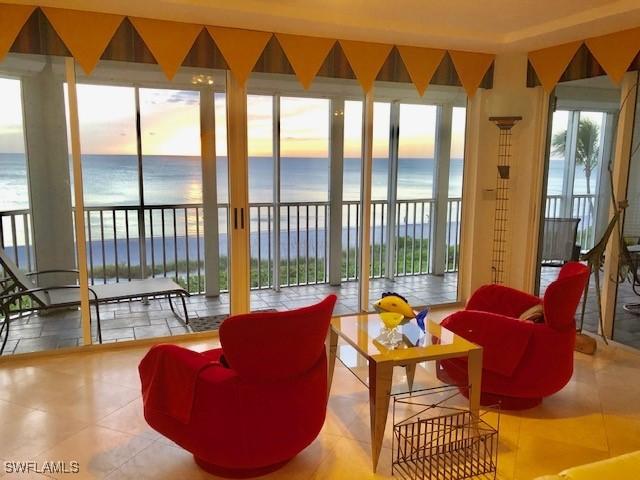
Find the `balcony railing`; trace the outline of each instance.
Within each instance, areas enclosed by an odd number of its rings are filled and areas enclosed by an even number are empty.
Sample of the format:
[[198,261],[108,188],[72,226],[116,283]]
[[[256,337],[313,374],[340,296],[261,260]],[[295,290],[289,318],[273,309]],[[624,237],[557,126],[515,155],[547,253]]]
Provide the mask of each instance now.
[[26,271],[33,271],[35,266],[35,261],[33,247],[33,234],[31,226],[31,215],[29,210],[25,209],[23,210],[15,210],[0,212],[0,247],[2,247],[17,266]]
[[[194,293],[204,292],[204,232],[203,207],[199,204],[171,205],[86,207],[85,214],[89,276],[92,284],[124,281],[151,276],[171,277]],[[280,286],[291,286],[326,283],[329,277],[329,246],[331,239],[328,202],[281,203],[278,220],[274,215],[274,205],[269,203],[250,203],[251,285],[254,289],[272,288],[279,277]],[[373,201],[371,207],[370,278],[386,277],[390,262],[397,277],[432,273],[432,241],[434,230],[435,201],[430,199],[399,200],[395,207],[394,238],[389,238],[388,202],[381,200]],[[29,210],[0,211],[0,244],[22,269],[35,270],[34,251]],[[343,281],[357,280],[359,276],[360,234],[359,220],[361,207],[358,201],[343,201],[341,239],[342,246],[341,271]],[[458,269],[460,230],[460,198],[451,198],[447,204],[445,271],[454,272]],[[228,290],[228,253],[227,232],[228,204],[218,204],[219,228],[218,242],[220,291]],[[392,260],[388,258],[388,245],[390,240],[394,243]]]
[[[588,195],[584,194],[580,194],[571,196],[571,212],[570,216],[581,220],[578,226],[576,244],[580,245],[582,251],[587,250],[593,247],[595,243],[596,217],[596,206],[597,198],[595,194]],[[560,195],[550,195],[546,197],[545,216],[548,218],[556,218],[565,216],[563,206],[564,197]]]

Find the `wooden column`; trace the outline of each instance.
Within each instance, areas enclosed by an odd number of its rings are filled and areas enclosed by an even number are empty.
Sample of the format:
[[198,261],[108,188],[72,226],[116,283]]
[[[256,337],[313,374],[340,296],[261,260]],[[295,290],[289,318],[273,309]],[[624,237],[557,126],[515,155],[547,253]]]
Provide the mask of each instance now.
[[85,220],[84,211],[83,182],[79,125],[77,94],[75,76],[75,64],[73,58],[65,58],[65,66],[68,89],[68,108],[73,174],[73,190],[77,215],[74,216],[76,236],[76,244],[77,266],[79,273],[81,322],[83,335],[83,344],[88,345],[92,343],[89,295],[89,283],[86,254]]
[[227,72],[227,131],[228,153],[229,191],[229,276],[230,314],[247,313],[250,309],[250,248],[249,225],[248,184],[247,112],[246,87],[237,82],[231,72]]
[[[638,72],[627,72],[624,77],[621,87],[621,103],[614,150],[613,173],[613,188],[617,202],[626,200],[627,185],[635,119],[636,115],[635,111],[638,95],[636,84],[639,74]],[[619,262],[619,254],[620,230],[617,226],[613,231],[605,251],[605,260],[602,287],[603,327],[605,336],[611,338],[613,331],[613,325],[617,296],[617,274]],[[614,206],[609,204],[609,219],[614,215]],[[625,218],[621,215],[621,221]]]

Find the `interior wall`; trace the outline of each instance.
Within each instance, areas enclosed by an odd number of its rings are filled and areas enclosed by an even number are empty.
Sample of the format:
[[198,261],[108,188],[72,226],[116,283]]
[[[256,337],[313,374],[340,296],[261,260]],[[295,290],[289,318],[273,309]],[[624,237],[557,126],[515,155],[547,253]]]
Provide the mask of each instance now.
[[509,214],[506,250],[505,285],[531,292],[534,287],[535,269],[544,160],[544,152],[548,107],[548,96],[540,87],[526,88],[526,72],[527,58],[525,54],[505,54],[496,56],[494,74],[494,89],[481,91],[469,103],[465,180],[464,186],[463,239],[461,286],[462,297],[466,299],[481,285],[491,282],[493,235],[499,130],[495,124],[488,119],[492,116],[522,116],[522,120],[513,127],[512,134]]

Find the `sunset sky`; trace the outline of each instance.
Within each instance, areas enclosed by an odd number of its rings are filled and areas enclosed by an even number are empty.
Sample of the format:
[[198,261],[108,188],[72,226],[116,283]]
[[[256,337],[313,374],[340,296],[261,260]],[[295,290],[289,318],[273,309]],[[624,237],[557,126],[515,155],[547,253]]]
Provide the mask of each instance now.
[[[140,93],[143,155],[183,155],[198,156],[200,151],[198,92],[141,88]],[[79,112],[81,128],[81,146],[83,154],[109,154],[136,155],[136,150],[134,89],[129,87],[94,86],[80,84],[78,88]],[[329,118],[330,102],[325,99],[285,98],[281,99],[281,155],[292,157],[328,157]],[[433,157],[436,108],[432,106],[402,104],[401,109],[401,121],[400,158]],[[21,123],[20,96],[18,81],[0,79],[0,152],[24,152],[24,143]],[[272,156],[272,97],[248,95],[248,143],[250,156]],[[362,102],[350,100],[345,107],[345,157],[356,157],[360,155]],[[376,103],[374,113],[374,156],[388,156],[389,104]],[[225,94],[217,94],[215,103],[216,115],[216,148],[218,156],[226,155]],[[456,109],[453,128],[452,157],[462,157],[464,130],[464,109]]]

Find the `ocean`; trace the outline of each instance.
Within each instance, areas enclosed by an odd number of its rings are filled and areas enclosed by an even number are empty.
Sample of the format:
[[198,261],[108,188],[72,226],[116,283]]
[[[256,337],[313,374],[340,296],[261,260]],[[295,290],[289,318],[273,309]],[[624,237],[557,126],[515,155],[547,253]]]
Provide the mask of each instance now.
[[[170,204],[197,204],[202,202],[200,157],[172,156],[144,156],[143,171],[145,203],[149,205]],[[83,155],[85,206],[129,206],[139,204],[137,173],[137,157],[129,155]],[[323,201],[328,200],[329,180],[329,161],[325,158],[296,158],[286,157],[281,159],[281,198],[282,202]],[[28,199],[26,163],[24,154],[0,153],[0,211],[28,209]],[[432,158],[400,158],[398,170],[398,199],[432,199],[434,162]],[[249,162],[249,196],[252,203],[273,201],[273,160],[269,157],[250,157]],[[343,200],[358,200],[360,190],[360,158],[346,158],[344,162]],[[373,158],[372,199],[377,200],[386,199],[388,162],[386,158]],[[563,161],[553,158],[550,163],[548,195],[562,194]],[[463,160],[457,158],[451,160],[449,198],[461,197]],[[227,157],[217,157],[217,182],[219,203],[227,203]],[[586,193],[586,181],[582,169],[577,167],[573,189],[576,194]],[[597,173],[591,177],[591,191],[595,191]]]
[[[202,177],[199,157],[174,156],[145,156],[142,164],[145,202],[149,205],[168,204],[197,204],[202,202]],[[83,175],[85,195],[85,206],[129,206],[139,204],[137,173],[137,157],[130,155],[83,155]],[[281,201],[286,202],[315,201],[327,201],[329,188],[329,161],[325,158],[301,158],[283,157],[281,161]],[[28,209],[27,176],[25,155],[0,153],[0,168],[3,173],[0,179],[0,211]],[[432,197],[434,161],[429,158],[400,158],[398,170],[398,199],[427,199]],[[255,203],[273,201],[273,160],[269,157],[250,157],[249,162],[249,188],[250,202]],[[360,158],[346,158],[344,162],[343,191],[344,200],[359,200],[360,182]],[[388,159],[376,157],[373,161],[373,172],[372,199],[386,199]],[[462,185],[462,159],[451,159],[449,197],[460,197]],[[226,203],[228,198],[226,157],[217,157],[217,186],[219,203]]]
[[[200,204],[202,200],[202,177],[199,157],[173,156],[145,156],[142,164],[145,205],[167,205]],[[129,155],[84,155],[83,160],[85,207],[115,206],[134,206],[139,204],[137,172],[137,157]],[[298,158],[286,157],[281,159],[281,201],[285,203],[306,202],[327,202],[329,194],[329,161],[325,158]],[[27,169],[24,154],[0,154],[0,212],[28,209]],[[433,194],[434,160],[430,158],[400,158],[398,168],[398,200],[432,199]],[[273,196],[273,160],[269,157],[250,157],[249,162],[249,203],[271,203]],[[111,240],[107,243],[106,261],[113,260],[115,247],[124,254],[126,247],[124,238],[126,225],[123,212],[118,212],[115,226],[110,215],[106,215],[101,226],[99,214],[91,214],[92,249],[98,257],[102,255],[99,239],[100,229],[105,229]],[[281,244],[282,254],[288,248],[293,251],[306,250],[306,232],[319,235],[321,242],[316,248],[321,252],[325,250],[324,239],[325,210],[320,209],[317,213],[294,209],[291,213],[300,217],[292,220],[295,224],[295,230],[303,232],[302,236]],[[176,229],[173,233],[172,218],[164,219],[168,237],[175,237],[180,251],[178,256],[183,257],[183,250],[195,248],[187,245],[195,241],[195,235],[202,226],[196,219],[195,209],[190,209],[186,216],[180,210],[175,215]],[[360,184],[360,158],[345,158],[343,174],[343,200],[359,200]],[[430,232],[430,219],[428,205],[424,212],[419,205],[401,211],[399,235],[410,234],[414,227]],[[268,221],[266,208],[261,211],[260,226],[256,215],[257,209],[253,207],[250,221],[252,251],[268,254]],[[384,158],[373,158],[372,200],[385,200],[387,196],[388,160]],[[456,158],[450,162],[449,198],[461,197],[463,160]],[[217,187],[219,204],[228,202],[227,157],[218,157],[217,162]],[[563,161],[551,160],[548,193],[553,196],[562,193]],[[347,206],[343,216],[343,244],[355,245],[357,234],[355,204],[349,207],[350,223],[346,220]],[[226,253],[226,219],[220,216],[220,254]],[[578,167],[574,184],[576,193],[584,193],[586,184],[582,171]],[[373,237],[382,238],[383,228],[380,219],[374,221]],[[456,231],[458,227],[455,210],[448,226],[448,231]],[[130,231],[137,232],[137,218],[133,214],[129,218]],[[17,246],[24,244],[24,234],[18,221]],[[154,232],[161,232],[160,214],[153,219]],[[10,228],[4,228],[5,245],[14,244],[7,236]],[[595,191],[595,178],[592,178],[592,191]],[[192,236],[185,240],[185,230]],[[287,228],[283,217],[282,228]],[[382,215],[378,206],[377,216]],[[307,219],[310,225],[307,231]]]

